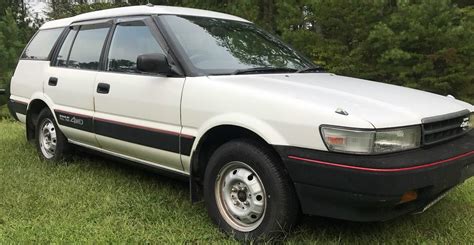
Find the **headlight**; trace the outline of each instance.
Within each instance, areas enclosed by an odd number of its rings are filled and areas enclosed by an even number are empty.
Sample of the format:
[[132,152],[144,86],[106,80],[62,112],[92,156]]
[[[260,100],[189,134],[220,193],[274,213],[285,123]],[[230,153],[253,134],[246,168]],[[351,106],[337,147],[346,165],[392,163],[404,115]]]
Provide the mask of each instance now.
[[321,126],[321,133],[326,145],[330,151],[359,154],[376,154],[400,151],[416,148],[420,146],[421,136],[421,126],[413,126],[401,128],[376,130],[368,130],[350,129],[327,126]]

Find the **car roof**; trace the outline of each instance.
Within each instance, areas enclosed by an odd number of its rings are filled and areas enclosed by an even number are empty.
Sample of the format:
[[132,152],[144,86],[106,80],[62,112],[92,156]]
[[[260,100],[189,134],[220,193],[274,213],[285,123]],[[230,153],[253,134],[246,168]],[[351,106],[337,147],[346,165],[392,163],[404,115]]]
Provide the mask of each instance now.
[[182,15],[191,16],[196,16],[214,18],[232,20],[246,22],[251,22],[247,20],[236,16],[212,11],[181,7],[163,6],[145,5],[138,6],[132,6],[109,9],[91,12],[78,15],[73,17],[55,20],[47,22],[40,27],[40,29],[47,29],[63,27],[67,26],[75,22],[91,20],[97,19],[118,17],[125,16],[135,16],[142,15],[163,14]]

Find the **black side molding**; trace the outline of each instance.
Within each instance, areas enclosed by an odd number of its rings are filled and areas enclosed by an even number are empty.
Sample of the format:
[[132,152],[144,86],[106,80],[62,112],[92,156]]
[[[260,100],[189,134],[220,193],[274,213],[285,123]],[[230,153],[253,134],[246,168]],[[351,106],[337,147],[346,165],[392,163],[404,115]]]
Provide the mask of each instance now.
[[18,113],[19,114],[26,115],[27,111],[28,104],[23,102],[12,100],[10,99],[7,104],[7,106],[11,115],[15,120],[19,120],[16,114]]
[[153,128],[149,128],[137,125],[134,125],[101,118],[94,118],[90,116],[59,110],[54,110],[59,124],[65,126],[77,129],[120,140],[154,148],[175,153],[182,154],[186,156],[190,156],[195,137],[174,132]]

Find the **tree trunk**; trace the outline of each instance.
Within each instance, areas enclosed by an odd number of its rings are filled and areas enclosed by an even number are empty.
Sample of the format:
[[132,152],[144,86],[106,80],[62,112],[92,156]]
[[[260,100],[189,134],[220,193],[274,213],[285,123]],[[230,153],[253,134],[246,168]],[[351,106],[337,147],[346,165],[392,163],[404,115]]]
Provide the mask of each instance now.
[[260,3],[260,19],[261,19],[263,23],[262,23],[265,28],[270,31],[273,32],[275,31],[274,24],[274,20],[275,18],[274,13],[275,5],[274,0],[261,0]]

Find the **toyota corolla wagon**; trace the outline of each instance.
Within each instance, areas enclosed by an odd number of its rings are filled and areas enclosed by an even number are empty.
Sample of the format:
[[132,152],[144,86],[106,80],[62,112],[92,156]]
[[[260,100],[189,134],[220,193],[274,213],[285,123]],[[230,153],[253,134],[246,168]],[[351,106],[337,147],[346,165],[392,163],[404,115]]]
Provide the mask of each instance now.
[[242,18],[221,13],[194,9],[159,6],[134,6],[93,12],[45,23],[25,48],[11,81],[10,111],[15,118],[26,124],[26,138],[36,143],[40,157],[46,161],[58,161],[67,156],[73,146],[86,148],[181,177],[189,182],[192,201],[204,200],[210,217],[225,232],[243,240],[277,236],[290,230],[301,214],[324,216],[355,221],[375,221],[391,219],[404,214],[421,212],[440,200],[449,190],[474,175],[474,132],[472,126],[474,106],[451,97],[370,81],[336,75],[325,71],[275,37]]

